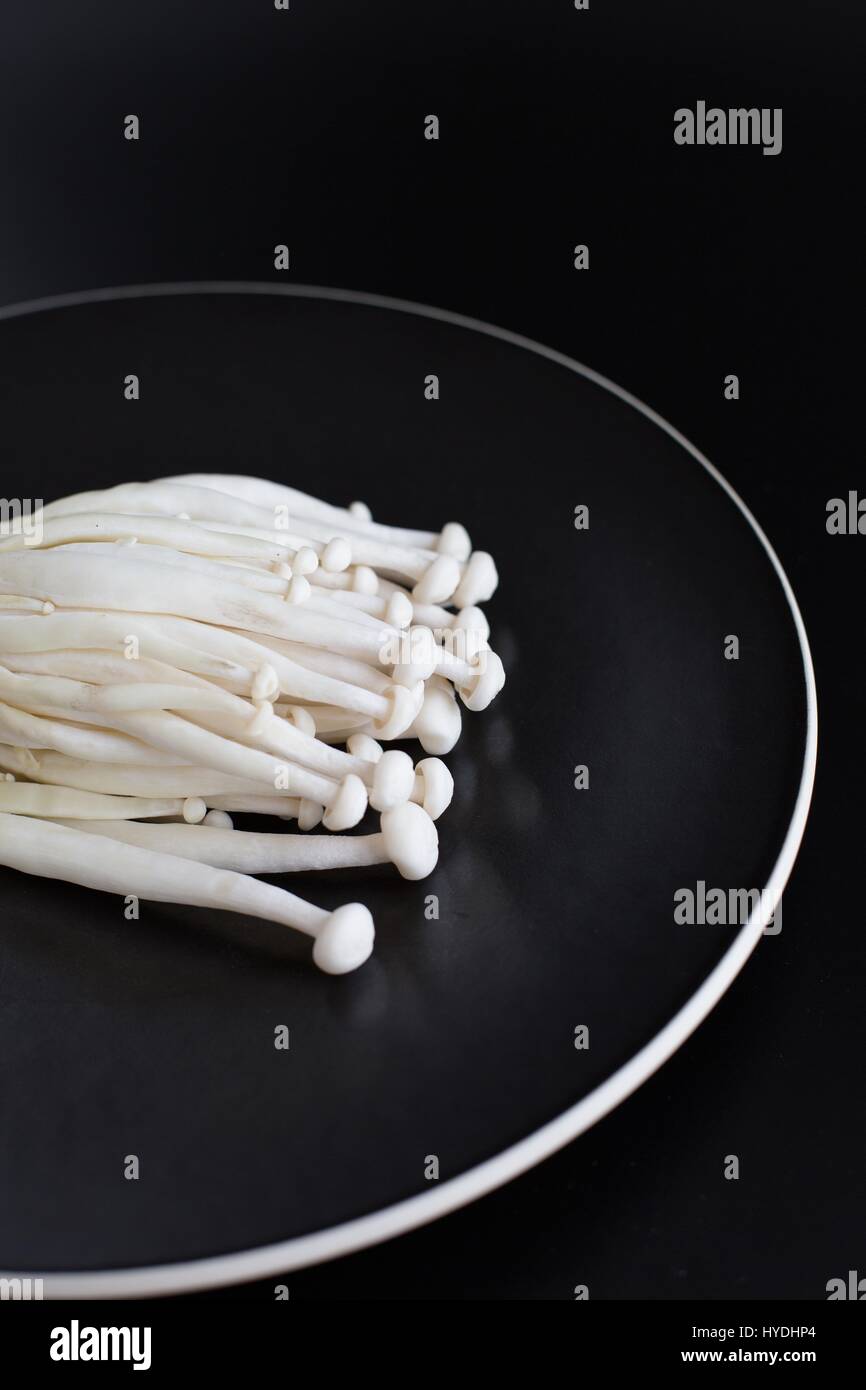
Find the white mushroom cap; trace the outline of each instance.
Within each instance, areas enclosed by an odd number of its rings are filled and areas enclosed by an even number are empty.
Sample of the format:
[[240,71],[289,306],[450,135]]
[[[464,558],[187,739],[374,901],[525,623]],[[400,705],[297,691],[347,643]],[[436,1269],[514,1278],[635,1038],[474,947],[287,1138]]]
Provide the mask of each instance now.
[[351,755],[373,763],[378,762],[383,755],[383,749],[377,741],[365,733],[356,733],[347,740],[347,750]]
[[452,775],[446,765],[438,757],[424,759],[417,764],[416,773],[422,780],[423,794],[422,807],[432,820],[436,820],[449,806],[453,797],[454,783]]
[[317,553],[310,546],[299,549],[294,558],[292,569],[295,575],[305,576],[316,571],[319,565],[319,559]]
[[304,575],[297,573],[289,581],[286,597],[288,602],[293,605],[304,603],[309,599],[311,592],[311,585]]
[[469,559],[461,579],[453,594],[453,603],[459,608],[474,606],[491,598],[498,585],[498,574],[492,556],[486,551],[474,551]]
[[472,549],[471,540],[466,529],[462,524],[455,522],[449,522],[443,528],[438,541],[438,551],[442,554],[449,555],[460,561],[466,561],[469,557]]
[[328,830],[341,831],[354,827],[361,820],[367,808],[367,790],[361,778],[351,772],[342,781],[338,791],[323,817],[323,823]]
[[452,555],[440,554],[429,566],[412,590],[412,596],[417,602],[425,604],[437,604],[446,602],[454,592],[461,579],[459,563]]
[[412,688],[402,684],[393,684],[387,687],[384,695],[390,702],[390,710],[383,721],[374,724],[375,730],[381,739],[386,740],[396,739],[409,728],[421,707],[424,696],[424,686],[422,681],[418,681]]
[[472,677],[465,685],[458,687],[460,696],[467,708],[475,712],[485,709],[505,685],[505,673],[503,664],[499,656],[490,649],[484,649],[478,655],[473,663],[479,673]]
[[391,595],[387,603],[386,620],[389,625],[402,629],[408,627],[414,616],[414,610],[412,602],[407,595],[398,590]]
[[323,972],[334,975],[349,973],[364,963],[372,953],[375,936],[373,919],[368,909],[361,903],[350,903],[340,907],[331,913],[317,933],[313,950],[313,961]]
[[325,571],[334,573],[346,570],[351,563],[352,557],[351,545],[345,537],[334,537],[327,543],[320,557],[321,566]]
[[449,753],[459,740],[462,724],[460,709],[449,682],[440,677],[433,676],[427,684],[422,707],[415,719],[413,729],[425,752],[440,756]]
[[383,813],[407,802],[411,796],[415,785],[415,770],[411,759],[407,753],[396,749],[386,750],[375,766],[372,788],[369,793],[370,806]]
[[265,700],[271,700],[278,694],[280,689],[278,677],[271,663],[265,662],[259,666],[255,672],[251,690],[251,697],[254,702]]
[[489,623],[482,609],[473,605],[462,608],[456,615],[453,626],[454,630],[474,634],[486,641],[490,635]]
[[299,829],[303,831],[311,830],[321,822],[324,812],[324,807],[309,798],[303,798],[300,803],[297,821]]
[[302,706],[290,705],[286,707],[285,716],[286,720],[301,732],[310,736],[315,736],[316,732],[315,719],[308,709]]
[[413,686],[419,681],[426,681],[436,671],[439,655],[434,635],[430,628],[422,625],[415,625],[408,629],[401,640],[400,646],[403,659],[394,666],[393,678],[396,683],[407,686]]
[[352,569],[352,588],[354,592],[370,595],[377,595],[379,587],[379,580],[375,570],[368,566],[358,565]]
[[438,860],[438,833],[430,816],[418,805],[408,802],[384,813],[381,818],[381,830],[388,856],[405,879],[415,881],[427,877],[434,869]]

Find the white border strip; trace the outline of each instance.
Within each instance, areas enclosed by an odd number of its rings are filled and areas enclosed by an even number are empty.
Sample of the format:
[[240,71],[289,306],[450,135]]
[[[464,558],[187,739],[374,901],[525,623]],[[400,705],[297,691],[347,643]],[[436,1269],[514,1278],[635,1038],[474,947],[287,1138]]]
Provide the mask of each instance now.
[[[193,294],[256,294],[330,300],[412,314],[481,333],[528,351],[572,371],[611,393],[662,429],[704,467],[737,506],[764,547],[787,598],[800,646],[807,700],[807,726],[802,775],[792,817],[778,859],[754,913],[698,990],[654,1038],[596,1089],[546,1125],[493,1158],[432,1189],[379,1211],[322,1231],[241,1252],[162,1265],[114,1270],[42,1275],[47,1298],[115,1299],[181,1293],[258,1279],[326,1261],[381,1242],[429,1222],[475,1200],[531,1168],[596,1123],[656,1071],[694,1031],[721,998],[757,944],[778,903],[793,866],[805,827],[813,789],[817,752],[817,701],[814,671],[806,631],[791,585],[768,539],[746,505],[718,470],[678,431],[643,402],[602,375],[567,356],[526,337],[461,314],[375,294],[304,285],[278,286],[262,282],[203,281],[123,287],[60,295],[0,308],[0,321],[43,311],[113,300]],[[37,1277],[32,1270],[17,1277]]]

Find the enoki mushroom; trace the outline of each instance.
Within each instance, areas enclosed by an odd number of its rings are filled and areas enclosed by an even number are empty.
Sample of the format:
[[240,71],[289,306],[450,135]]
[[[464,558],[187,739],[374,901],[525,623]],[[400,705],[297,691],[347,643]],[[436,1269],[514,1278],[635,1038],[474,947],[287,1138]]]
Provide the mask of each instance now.
[[[461,707],[482,711],[502,688],[504,673],[479,604],[492,596],[498,579],[491,555],[473,549],[464,526],[451,521],[440,532],[378,524],[361,501],[344,509],[264,479],[207,474],[136,483],[59,499],[23,523],[5,526],[0,541],[0,864],[121,895],[239,912],[287,925],[313,938],[313,960],[324,972],[342,974],[361,966],[373,951],[374,921],[363,903],[349,903],[331,913],[253,876],[391,864],[407,881],[432,873],[439,855],[435,822],[450,804],[454,784],[443,760],[461,735]],[[296,832],[236,830],[232,814],[262,814],[298,824]],[[415,763],[408,752],[382,744],[415,739],[427,755]],[[378,831],[349,835],[370,809],[380,814]]]

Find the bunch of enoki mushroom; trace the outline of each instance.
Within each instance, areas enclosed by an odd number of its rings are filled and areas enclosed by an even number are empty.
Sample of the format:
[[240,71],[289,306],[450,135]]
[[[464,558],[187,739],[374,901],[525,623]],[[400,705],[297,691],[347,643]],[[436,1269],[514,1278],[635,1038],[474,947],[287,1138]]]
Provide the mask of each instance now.
[[[313,959],[327,973],[347,973],[369,958],[375,933],[367,907],[354,902],[329,912],[251,875],[392,863],[407,880],[430,874],[439,855],[436,820],[452,800],[453,780],[439,756],[451,750],[461,733],[459,698],[470,711],[484,709],[505,681],[479,604],[491,596],[498,580],[491,556],[472,550],[465,528],[451,522],[438,534],[375,524],[362,502],[343,510],[276,483],[242,476],[188,475],[70,496],[4,528],[0,557],[0,864],[135,898],[232,910],[289,925],[314,938]],[[379,833],[347,835],[236,830],[231,813],[259,813],[297,822],[300,831],[344,832],[357,826],[369,807],[381,814]],[[414,737],[428,755],[415,765],[408,753],[381,744]]]

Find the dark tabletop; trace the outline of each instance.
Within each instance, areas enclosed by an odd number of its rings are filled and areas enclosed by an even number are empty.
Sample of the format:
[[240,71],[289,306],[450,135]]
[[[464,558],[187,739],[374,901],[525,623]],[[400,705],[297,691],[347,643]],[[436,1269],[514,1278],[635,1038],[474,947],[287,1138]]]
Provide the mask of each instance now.
[[[741,494],[771,538],[795,588],[812,642],[822,717],[816,795],[799,862],[785,894],[784,931],[757,954],[698,1034],[628,1102],[555,1158],[474,1207],[381,1248],[289,1277],[293,1298],[569,1297],[578,1282],[599,1298],[823,1297],[826,1280],[862,1263],[864,1123],[859,1097],[864,951],[859,906],[860,822],[855,800],[862,770],[862,538],[827,535],[825,502],[861,484],[856,333],[845,332],[855,309],[846,266],[853,264],[857,55],[863,34],[853,6],[834,4],[806,22],[779,1],[725,6],[601,4],[579,13],[567,4],[359,8],[341,3],[251,15],[236,5],[117,7],[48,5],[3,16],[0,52],[0,175],[7,212],[0,235],[0,301],[118,283],[218,278],[273,279],[273,245],[288,243],[294,280],[377,291],[453,308],[523,332],[591,364],[651,404],[703,449]],[[773,159],[754,149],[678,149],[672,140],[673,110],[696,102],[784,108],[784,151]],[[140,112],[143,140],[123,141],[122,117]],[[740,1182],[722,1180],[723,1156],[741,1156]],[[440,114],[440,141],[419,136],[427,112]],[[572,269],[574,244],[590,246],[590,271]],[[740,400],[724,399],[724,376],[739,375]]]

